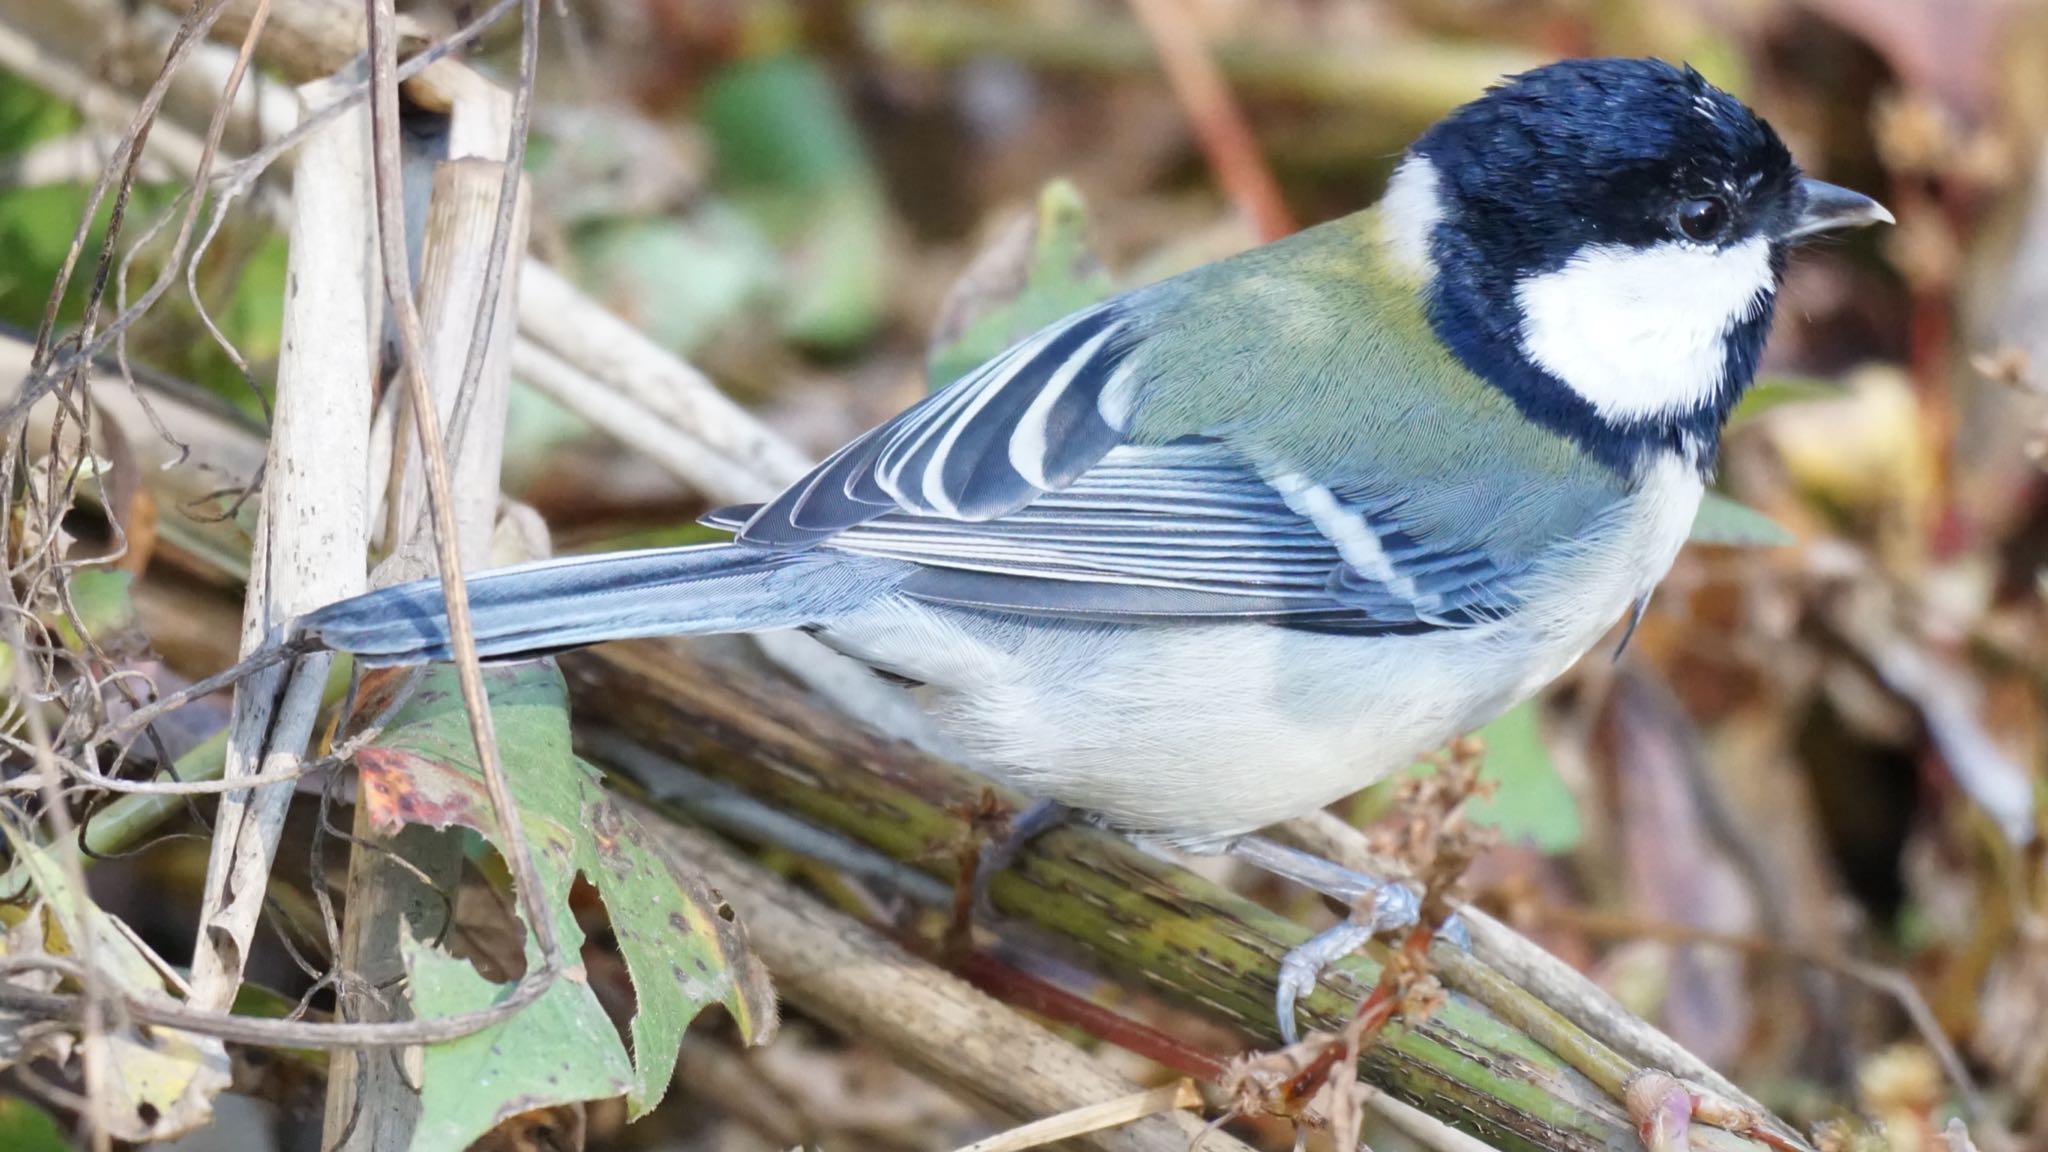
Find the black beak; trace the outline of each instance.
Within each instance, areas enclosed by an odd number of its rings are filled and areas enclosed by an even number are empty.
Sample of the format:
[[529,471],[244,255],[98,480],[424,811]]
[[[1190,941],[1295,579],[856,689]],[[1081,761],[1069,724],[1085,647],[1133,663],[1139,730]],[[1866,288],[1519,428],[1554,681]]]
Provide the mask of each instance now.
[[1801,179],[1804,204],[1801,213],[1782,239],[1786,241],[1795,241],[1824,232],[1879,223],[1894,224],[1896,218],[1874,199],[1844,188],[1813,179]]

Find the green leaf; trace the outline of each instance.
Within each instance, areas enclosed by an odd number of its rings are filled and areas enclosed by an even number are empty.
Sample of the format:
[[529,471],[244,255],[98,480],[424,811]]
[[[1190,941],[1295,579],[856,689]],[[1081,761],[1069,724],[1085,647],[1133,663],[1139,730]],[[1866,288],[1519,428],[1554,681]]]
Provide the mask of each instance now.
[[711,144],[720,185],[736,190],[779,196],[786,221],[794,224],[802,199],[852,179],[870,179],[872,171],[864,145],[829,76],[816,60],[793,51],[740,59],[724,67],[705,88],[697,112]]
[[819,195],[810,207],[808,228],[790,253],[782,289],[781,332],[795,344],[828,352],[849,350],[867,339],[881,323],[885,293],[879,288],[889,266],[886,238],[886,213],[879,189],[869,180],[851,180]]
[[1703,495],[1690,536],[1693,542],[1740,547],[1783,547],[1798,543],[1798,539],[1792,532],[1765,515],[1711,489]]
[[1846,393],[1840,384],[1823,378],[1785,375],[1761,378],[1749,388],[1729,416],[1728,426],[1733,427],[1753,419],[1775,408],[1788,404],[1838,398]]
[[[506,1119],[521,1112],[567,1102],[606,1099],[631,1091],[634,1081],[632,1064],[593,991],[579,975],[564,974],[536,1001],[498,1025],[458,1039],[425,1047],[422,1074],[421,1113],[411,1147],[414,1152],[459,1152]],[[499,1001],[510,989],[484,980],[468,963],[405,936],[401,943],[414,1010],[423,1019],[479,1011]],[[574,956],[573,944],[565,938],[565,951]],[[581,936],[568,920],[565,932]]]
[[[486,668],[495,725],[515,803],[567,956],[576,955],[568,891],[578,873],[594,884],[611,913],[612,927],[638,998],[630,1029],[634,1062],[626,1096],[634,1117],[654,1108],[671,1079],[685,1025],[705,1006],[722,1002],[748,1037],[763,1040],[774,1028],[773,998],[766,981],[708,888],[675,875],[648,844],[644,831],[604,793],[600,775],[571,752],[565,683],[551,661]],[[362,801],[378,826],[393,829],[405,823],[466,827],[503,844],[476,763],[453,669],[441,666],[428,673],[377,745],[358,752]],[[476,1093],[469,1079],[428,1077],[423,1095]],[[464,1101],[462,1115],[474,1118],[489,1113],[480,1102]],[[601,1061],[606,1052],[597,1045],[579,1055]],[[553,1055],[576,1059],[579,1053],[559,1048]],[[527,1100],[524,1109],[548,1102]]]
[[776,250],[753,223],[728,207],[710,203],[681,219],[661,218],[621,221],[585,229],[577,241],[579,262],[590,281],[619,312],[663,346],[685,354],[696,352],[712,336],[733,324],[748,309],[771,301],[779,278]]
[[[74,574],[70,588],[72,604],[87,635],[104,644],[126,629],[139,626],[130,591],[132,574],[112,569],[82,569]],[[44,624],[54,629],[67,648],[82,652],[86,646],[70,615],[60,611],[52,611],[40,617]],[[0,643],[0,677],[12,675],[14,652],[10,644]]]
[[934,390],[945,387],[1038,329],[1112,295],[1116,286],[1091,248],[1086,206],[1077,188],[1065,181],[1053,181],[1042,189],[1034,213],[995,239],[973,262],[952,290],[928,352],[927,384]]
[[1528,843],[1547,853],[1565,852],[1577,846],[1582,832],[1576,799],[1562,781],[1540,733],[1537,701],[1532,700],[1515,707],[1476,734],[1485,743],[1484,775],[1498,783],[1498,790],[1492,798],[1468,801],[1467,813],[1476,823],[1497,827],[1506,841]]
[[888,275],[887,216],[879,178],[842,98],[819,61],[798,53],[786,52],[738,60],[724,68],[705,89],[698,114],[711,144],[719,188],[785,252],[780,323],[784,335],[796,343],[830,352],[844,351],[866,339],[880,323],[885,294],[879,287]]
[[[111,569],[85,569],[74,574],[70,588],[71,598],[81,624],[89,635],[104,641],[120,631],[136,624],[137,620],[131,595],[132,573]],[[69,648],[81,649],[85,646],[68,615],[58,614],[51,620]]]
[[72,1152],[73,1146],[54,1117],[37,1104],[20,1095],[0,1095],[0,1147],[13,1152]]
[[[79,1038],[86,1059],[100,1061],[109,1072],[103,1101],[110,1131],[118,1139],[139,1143],[173,1139],[204,1125],[212,1114],[212,1099],[231,1085],[228,1058],[221,1040],[173,1028],[118,1021]],[[9,821],[0,820],[0,831],[15,859],[10,873],[28,881],[39,899],[27,918],[0,937],[0,959],[21,960],[38,953],[91,958],[102,978],[119,993],[161,999],[172,980],[172,968],[144,945],[131,929],[95,904],[89,893],[73,887],[59,860]],[[0,1035],[7,1035],[10,1022],[0,1013]],[[0,1066],[5,1064],[5,1046],[0,1044]]]

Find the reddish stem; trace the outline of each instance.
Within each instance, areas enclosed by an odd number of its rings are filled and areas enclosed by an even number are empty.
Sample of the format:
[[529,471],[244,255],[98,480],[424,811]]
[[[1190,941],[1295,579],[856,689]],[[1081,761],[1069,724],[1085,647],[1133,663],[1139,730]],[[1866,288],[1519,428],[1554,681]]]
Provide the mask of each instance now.
[[1157,49],[1170,86],[1185,109],[1198,142],[1219,183],[1253,225],[1261,243],[1291,234],[1297,228],[1271,171],[1257,145],[1248,122],[1183,5],[1176,0],[1131,0],[1131,5]]
[[1082,1030],[1088,1034],[1188,1076],[1211,1082],[1221,1079],[1226,1062],[1147,1025],[1132,1020],[1041,979],[1018,970],[985,953],[973,952],[955,958],[954,971],[973,985],[1006,1004]]

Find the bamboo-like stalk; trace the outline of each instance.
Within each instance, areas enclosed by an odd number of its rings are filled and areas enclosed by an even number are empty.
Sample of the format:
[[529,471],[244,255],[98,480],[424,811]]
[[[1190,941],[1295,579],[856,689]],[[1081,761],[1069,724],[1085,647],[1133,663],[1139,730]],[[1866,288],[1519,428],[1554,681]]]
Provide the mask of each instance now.
[[[369,298],[377,273],[368,237],[366,124],[361,116],[342,117],[308,142],[301,170],[311,173],[300,192],[291,240],[289,278],[299,289],[287,297],[266,488],[241,640],[245,654],[261,646],[272,629],[296,614],[365,590],[366,496],[371,360]],[[293,786],[278,784],[223,796],[216,826],[192,974],[194,1006],[223,1011],[234,1001]],[[295,667],[280,665],[264,670],[238,688],[228,754],[228,777],[289,770],[302,757],[318,711],[329,658],[316,654]],[[316,82],[302,97],[316,105],[332,85]]]
[[[412,826],[393,834],[380,831],[360,804],[355,810],[340,964],[370,987],[394,987],[406,973],[400,936],[434,940],[444,930],[449,904],[444,895],[459,878],[463,858],[460,834]],[[484,317],[485,273],[505,169],[504,160],[465,155],[434,168],[421,257],[420,293],[429,362],[425,367],[444,426],[455,409],[471,334]],[[503,423],[510,393],[511,290],[498,293],[489,345],[470,412],[472,433],[450,448],[460,555],[467,570],[488,568],[497,509]],[[416,1072],[380,1054],[344,1050],[335,1053],[326,1097],[325,1138],[339,1152],[366,1152],[409,1145],[420,1111]],[[424,465],[405,425],[394,448],[404,469],[390,503],[400,547],[378,576],[385,583],[429,575],[434,571]],[[480,92],[457,107],[458,147],[503,149],[510,120],[499,94]],[[373,1022],[412,1018],[401,997],[350,996],[346,1005],[351,1018]],[[523,195],[513,209],[511,244],[516,252],[525,245],[526,219]]]

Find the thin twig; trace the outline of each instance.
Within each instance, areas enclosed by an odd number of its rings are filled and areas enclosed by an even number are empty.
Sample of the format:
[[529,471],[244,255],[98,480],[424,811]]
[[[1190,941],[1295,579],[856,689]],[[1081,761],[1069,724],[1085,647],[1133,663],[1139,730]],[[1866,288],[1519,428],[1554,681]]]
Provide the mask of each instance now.
[[[473,1034],[503,1022],[530,1003],[532,996],[520,997],[523,984],[490,1009],[424,1020],[368,1024],[289,1021],[240,1016],[129,996],[115,1000],[127,1018],[146,1024],[172,1027],[232,1042],[262,1047],[330,1050],[361,1047],[396,1048],[445,1042]],[[0,981],[0,1006],[54,1020],[77,1020],[89,1007],[84,996],[35,991]]]
[[[1112,1100],[1080,1107],[1020,1126],[962,1147],[958,1152],[1021,1152],[1123,1125],[1160,1113],[1201,1108],[1204,1100],[1192,1081],[1183,1079],[1171,1084],[1138,1092]],[[1198,1147],[1205,1141],[1199,1134],[1190,1148]]]
[[514,228],[532,112],[533,91],[537,77],[540,23],[539,0],[523,0],[519,81],[512,90],[511,124],[503,159],[505,167],[488,251],[477,316],[468,347],[448,433],[446,452],[456,453],[465,438],[497,316],[497,306],[515,233]]
[[425,371],[426,340],[409,277],[399,165],[399,133],[393,0],[367,0],[369,16],[371,112],[377,215],[386,289],[393,303],[405,362],[404,372],[426,472],[437,559],[460,686],[479,765],[503,841],[501,848],[515,880],[541,962],[507,995],[506,1002],[529,1003],[543,993],[559,973],[561,962],[558,937],[500,760],[479,661],[476,654],[467,591],[463,578],[449,471],[439,419]]

